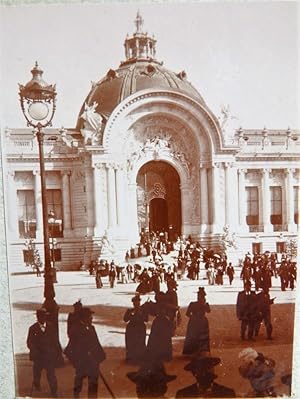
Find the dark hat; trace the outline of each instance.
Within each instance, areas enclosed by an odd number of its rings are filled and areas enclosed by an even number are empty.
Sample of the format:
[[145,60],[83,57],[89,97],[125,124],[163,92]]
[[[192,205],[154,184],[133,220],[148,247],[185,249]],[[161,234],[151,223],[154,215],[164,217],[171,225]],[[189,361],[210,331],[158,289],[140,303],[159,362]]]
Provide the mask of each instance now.
[[37,317],[43,317],[43,316],[45,317],[49,314],[45,308],[39,308],[41,309],[37,309],[36,312]]
[[194,372],[192,371],[196,371],[203,370],[203,371],[208,370],[217,365],[221,362],[221,359],[217,357],[199,357],[191,360],[191,362],[187,364],[184,368],[184,370]]
[[79,319],[85,319],[95,313],[96,312],[93,312],[90,308],[86,307],[82,307],[80,311],[79,317],[81,318]]
[[73,304],[73,306],[76,310],[76,308],[79,309],[80,307],[80,310],[83,306],[80,299],[78,301]]
[[206,296],[206,293],[204,287],[199,287],[198,290],[198,296],[204,296],[202,297]]
[[140,302],[141,300],[141,299],[139,294],[137,294],[131,299],[133,303],[134,302]]
[[151,387],[162,382],[167,383],[176,379],[176,375],[168,375],[165,370],[163,363],[160,362],[155,364],[148,364],[141,366],[137,372],[128,372],[127,377],[133,382],[137,384],[149,384]]

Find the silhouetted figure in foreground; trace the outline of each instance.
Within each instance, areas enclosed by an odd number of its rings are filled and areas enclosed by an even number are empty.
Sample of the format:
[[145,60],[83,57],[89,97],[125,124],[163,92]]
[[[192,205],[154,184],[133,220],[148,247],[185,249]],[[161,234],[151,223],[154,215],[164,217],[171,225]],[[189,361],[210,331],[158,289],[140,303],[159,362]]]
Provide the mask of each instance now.
[[74,390],[73,388],[74,398],[78,398],[82,388],[84,378],[88,377],[88,398],[97,398],[99,370],[99,364],[106,359],[105,353],[98,339],[96,331],[92,323],[92,316],[93,312],[87,307],[83,307],[80,312],[80,323],[71,330],[69,342],[65,350],[66,355],[75,368]]
[[200,287],[197,294],[198,300],[189,304],[186,314],[189,319],[187,327],[186,337],[184,343],[183,354],[186,355],[199,354],[205,352],[210,352],[209,324],[205,314],[210,312],[210,307],[206,300],[206,294],[204,288]]
[[133,308],[127,309],[124,315],[123,320],[127,323],[125,335],[126,353],[126,361],[131,362],[140,362],[144,358],[146,349],[146,326],[145,324],[148,320],[148,316],[143,307],[140,306],[141,300],[139,295],[137,295],[132,298]]
[[232,398],[236,397],[234,390],[232,389],[216,383],[213,381],[218,377],[215,373],[213,368],[220,363],[221,359],[216,357],[199,357],[194,359],[184,367],[184,370],[189,371],[192,373],[196,380],[195,383],[177,391],[176,398]]
[[239,353],[239,358],[241,362],[239,368],[239,372],[241,376],[249,380],[250,383],[255,392],[255,397],[275,397],[277,396],[274,390],[273,383],[274,383],[273,379],[275,375],[274,369],[275,365],[275,360],[266,357],[261,353],[257,352],[251,348],[246,348]]
[[82,308],[82,304],[80,300],[79,300],[73,304],[74,312],[69,313],[67,323],[67,334],[70,339],[70,332],[72,328],[80,323],[80,312]]
[[136,393],[138,398],[151,398],[153,397],[162,398],[167,391],[167,386],[168,382],[173,381],[177,377],[174,375],[168,375],[166,372],[162,362],[152,362],[144,364],[137,372],[128,372],[127,376],[130,380],[136,384]]
[[152,323],[151,330],[148,341],[146,354],[147,358],[153,361],[170,361],[172,358],[172,346],[173,324],[167,315],[168,309],[168,305],[166,301],[165,293],[161,292],[156,295],[157,299],[156,306],[156,316]]
[[60,363],[61,357],[61,349],[54,326],[49,322],[47,320],[47,313],[46,309],[42,308],[36,311],[37,321],[29,328],[27,340],[27,345],[30,351],[30,360],[33,361],[33,384],[32,388],[39,391],[40,389],[40,382],[42,370],[45,369],[52,397],[57,398],[57,379],[55,373],[55,368],[61,365]]

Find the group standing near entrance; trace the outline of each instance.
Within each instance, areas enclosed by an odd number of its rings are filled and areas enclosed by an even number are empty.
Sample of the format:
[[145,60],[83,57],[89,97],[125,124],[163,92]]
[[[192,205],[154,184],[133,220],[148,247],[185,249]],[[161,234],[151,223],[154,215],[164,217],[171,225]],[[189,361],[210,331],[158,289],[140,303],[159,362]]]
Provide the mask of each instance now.
[[[175,397],[212,397],[235,397],[234,391],[215,382],[217,377],[213,370],[221,360],[212,355],[210,341],[209,314],[213,312],[204,287],[198,287],[195,300],[189,303],[184,316],[180,307],[177,289],[184,275],[191,280],[198,280],[197,269],[201,255],[205,265],[207,284],[225,284],[222,278],[216,276],[222,272],[228,276],[228,285],[232,284],[236,271],[226,259],[209,250],[203,250],[198,243],[178,248],[177,269],[162,266],[163,254],[161,245],[153,247],[153,270],[138,270],[129,263],[125,271],[129,280],[136,284],[136,293],[132,298],[132,306],[124,312],[125,348],[124,358],[128,364],[139,366],[138,371],[128,373],[129,380],[136,384],[137,397],[157,397],[167,390],[167,384],[177,378],[173,375],[167,375],[164,364],[173,361],[173,342],[178,325],[186,318],[186,329],[182,346],[182,354],[190,358],[190,362],[183,368],[192,373],[196,380],[195,384],[178,390]],[[62,352],[68,359],[74,368],[73,396],[78,399],[82,392],[83,380],[88,379],[88,398],[94,398],[98,396],[99,377],[103,378],[104,386],[112,393],[100,370],[101,363],[106,360],[106,353],[100,342],[95,328],[92,323],[94,311],[84,305],[79,300],[73,304],[75,310],[68,315],[67,326],[68,344],[63,352],[59,343],[58,337],[45,309],[37,309],[37,322],[29,328],[27,343],[33,363],[33,381],[32,390],[40,390],[40,382],[42,370],[46,372],[52,398],[58,395],[58,383],[55,371],[56,367],[61,367]],[[291,285],[292,276],[296,277],[293,264],[287,257],[283,257],[281,264],[275,268],[269,256],[261,255],[252,257],[247,253],[243,262],[240,277],[245,288],[237,294],[236,315],[241,324],[240,329],[240,339],[254,342],[260,331],[261,325],[264,324],[268,341],[273,339],[273,330],[271,309],[275,299],[270,296],[271,283],[270,278],[271,273],[283,279],[281,269],[285,269],[284,289],[294,288],[294,281]],[[260,397],[263,391],[276,395],[273,385],[274,364],[255,350],[250,352],[253,359],[251,364],[248,352],[242,353],[240,357],[242,364],[239,369],[241,376],[249,381],[255,392],[255,396]],[[102,261],[89,269],[91,276],[95,275],[97,288],[103,287],[102,272],[106,271],[108,277],[110,289],[115,289],[115,284],[122,282],[122,271],[115,262]],[[154,300],[143,300],[143,295],[151,290],[155,293]],[[263,369],[263,383],[254,376]],[[188,269],[177,273],[181,262]],[[159,375],[159,383],[155,389],[152,383]],[[162,281],[166,284],[167,290],[162,292]],[[283,376],[283,381],[292,381],[288,377]],[[214,282],[209,271],[214,272]],[[145,333],[150,325],[149,336]],[[130,258],[129,251],[126,257]]]

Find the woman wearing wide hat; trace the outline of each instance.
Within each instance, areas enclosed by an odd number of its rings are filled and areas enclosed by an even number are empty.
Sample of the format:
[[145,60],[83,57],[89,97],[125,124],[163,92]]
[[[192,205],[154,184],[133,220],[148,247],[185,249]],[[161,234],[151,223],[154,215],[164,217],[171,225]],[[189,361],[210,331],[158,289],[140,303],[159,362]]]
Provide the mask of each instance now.
[[189,319],[183,351],[183,355],[189,355],[205,353],[210,352],[209,324],[205,314],[210,312],[210,307],[206,300],[206,293],[204,288],[200,287],[197,294],[198,300],[189,304],[186,314]]
[[148,316],[144,309],[140,306],[141,300],[139,295],[136,295],[132,298],[133,308],[127,309],[124,315],[123,320],[127,323],[125,335],[126,355],[126,361],[135,363],[136,362],[140,362],[144,357],[146,349],[146,326],[145,324],[148,320]]

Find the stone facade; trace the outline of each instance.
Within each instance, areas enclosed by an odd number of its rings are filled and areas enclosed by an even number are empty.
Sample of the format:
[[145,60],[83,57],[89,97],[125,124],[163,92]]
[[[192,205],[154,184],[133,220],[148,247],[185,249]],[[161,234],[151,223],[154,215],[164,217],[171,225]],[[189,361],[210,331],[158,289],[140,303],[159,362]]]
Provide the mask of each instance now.
[[[235,234],[236,256],[240,256],[246,251],[283,249],[280,245],[297,236],[300,145],[300,131],[237,130],[228,128],[224,120],[220,122],[190,84],[185,82],[187,76],[182,73],[176,75],[161,69],[160,64],[151,58],[156,50],[152,48],[150,55],[135,55],[132,40],[128,39],[125,61],[117,72],[110,70],[105,78],[93,86],[80,112],[76,129],[46,129],[44,146],[47,190],[49,195],[48,208],[55,208],[56,219],[54,228],[56,247],[60,252],[56,265],[61,269],[77,269],[80,261],[87,263],[103,254],[104,245],[114,259],[124,260],[125,251],[138,242],[140,230],[157,226],[160,218],[154,215],[165,209],[165,215],[160,214],[166,231],[199,239],[203,245],[220,249],[224,230]],[[6,181],[5,199],[9,263],[12,271],[23,271],[25,266],[23,257],[24,241],[29,236],[33,237],[42,255],[42,208],[37,141],[31,131],[26,129],[6,129],[3,133],[4,173]],[[112,94],[117,84],[122,95],[116,104],[97,102],[97,89]],[[139,79],[144,79],[142,89],[138,87]],[[143,35],[137,31],[136,36]]]

